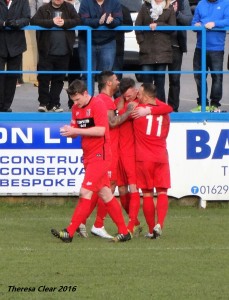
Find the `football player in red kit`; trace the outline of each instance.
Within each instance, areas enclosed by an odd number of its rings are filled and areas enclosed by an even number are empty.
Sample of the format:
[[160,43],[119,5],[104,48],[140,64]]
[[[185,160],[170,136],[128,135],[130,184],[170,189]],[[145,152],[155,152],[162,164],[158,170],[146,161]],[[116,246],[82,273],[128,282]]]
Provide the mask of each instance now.
[[[108,173],[110,181],[111,187],[112,192],[114,193],[117,183],[117,178],[118,158],[119,160],[118,151],[119,126],[125,122],[129,117],[133,109],[132,105],[127,106],[125,112],[119,115],[114,102],[113,95],[117,92],[120,83],[116,75],[111,71],[102,71],[97,77],[99,94],[96,96],[103,101],[107,109],[111,146],[112,159],[110,167]],[[91,229],[91,233],[95,235],[99,236],[103,238],[112,238],[106,231],[104,227],[104,222],[107,212],[106,208],[102,201],[99,198],[98,202],[96,218],[92,228]]]
[[[167,191],[170,186],[170,171],[168,154],[166,144],[166,139],[169,133],[170,121],[168,113],[172,111],[171,107],[163,102],[159,101],[156,97],[156,87],[150,83],[143,83],[138,92],[139,105],[132,114],[135,118],[133,122],[135,139],[136,162],[137,182],[137,186],[142,190],[143,196],[143,210],[149,231],[145,237],[155,239],[161,235],[168,208],[168,200]],[[154,189],[156,189],[157,195],[156,207],[153,199],[154,193]]]
[[118,228],[118,233],[113,239],[114,242],[122,242],[130,240],[131,236],[127,229],[122,213],[120,205],[115,197],[114,197],[110,188],[110,182],[107,173],[111,163],[111,151],[107,110],[103,101],[96,97],[91,97],[88,93],[85,82],[78,80],[72,82],[67,91],[74,103],[72,110],[72,116],[71,125],[65,125],[60,130],[62,136],[74,138],[78,136],[82,136],[82,144],[85,172],[85,176],[80,191],[80,198],[72,217],[71,222],[68,227],[60,231],[52,228],[51,232],[54,236],[68,243],[72,241],[74,234],[80,225],[88,216],[91,206],[91,200],[93,193],[98,193],[104,202],[108,213]]
[[[118,149],[119,160],[118,163],[118,171],[117,182],[119,193],[120,201],[124,209],[129,217],[128,230],[137,237],[142,230],[138,218],[138,214],[140,206],[140,197],[139,192],[136,185],[136,175],[135,152],[135,147],[133,127],[133,119],[129,118],[128,120],[119,126]],[[125,113],[128,103],[133,102],[137,105],[138,101],[137,96],[138,90],[136,87],[135,81],[132,78],[126,77],[121,80],[119,89],[121,94],[121,96],[115,99],[115,103],[119,112],[119,116]]]

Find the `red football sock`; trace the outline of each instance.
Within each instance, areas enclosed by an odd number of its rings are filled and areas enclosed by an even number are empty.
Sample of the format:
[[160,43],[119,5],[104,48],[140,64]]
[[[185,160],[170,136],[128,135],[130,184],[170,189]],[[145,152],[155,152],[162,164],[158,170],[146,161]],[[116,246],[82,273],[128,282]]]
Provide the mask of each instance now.
[[[98,198],[99,200],[98,194],[94,192],[91,199],[91,203],[90,210],[89,210],[87,218],[89,217],[95,208],[98,202]],[[86,219],[84,223],[85,225],[86,223]]]
[[89,211],[90,211],[91,201],[90,199],[80,198],[78,203],[73,214],[70,225],[66,228],[70,236],[72,238],[79,225],[84,222],[87,216]]
[[119,196],[122,207],[123,207],[127,214],[129,214],[129,207],[130,197],[130,193],[125,193],[127,194],[121,195]]
[[130,193],[130,197],[129,212],[129,216],[128,231],[129,229],[132,233],[133,231],[134,227],[137,221],[137,217],[139,212],[140,204],[140,196],[138,192],[134,192],[136,193]]
[[111,218],[118,228],[118,233],[125,234],[129,233],[128,232],[122,213],[121,207],[118,201],[114,196],[112,199],[112,200],[106,203],[105,203],[107,210],[107,211]]
[[161,226],[161,228],[163,228],[164,222],[165,219],[167,214],[168,208],[168,198],[167,194],[160,193],[157,197],[157,207],[156,205],[157,213],[157,224],[158,222]]
[[151,196],[147,197],[143,197],[143,211],[146,221],[147,224],[149,229],[149,233],[153,233],[153,229],[155,225],[155,207],[153,199],[153,197],[149,197]]
[[104,226],[104,221],[107,214],[107,209],[103,201],[99,198],[98,200],[97,207],[97,212],[96,219],[94,223],[94,225],[96,228],[100,228]]
[[138,218],[137,218],[135,222],[135,226],[141,225],[140,224],[140,222]]

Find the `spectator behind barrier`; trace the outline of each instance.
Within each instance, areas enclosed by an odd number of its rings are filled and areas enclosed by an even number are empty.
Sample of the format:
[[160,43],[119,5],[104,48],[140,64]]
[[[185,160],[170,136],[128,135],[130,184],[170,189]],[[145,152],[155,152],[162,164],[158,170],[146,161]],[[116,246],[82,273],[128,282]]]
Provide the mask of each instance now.
[[[22,53],[27,50],[25,35],[24,31],[19,29],[25,26],[29,25],[30,17],[30,9],[29,5],[28,0],[3,1],[1,0],[0,19],[0,70],[4,71],[5,69],[9,71],[21,70],[22,57]],[[0,112],[12,112],[11,106],[14,98],[16,88],[17,80],[20,74],[0,74]]]
[[[39,56],[38,65],[38,71],[54,71],[54,73],[52,74],[38,74],[38,100],[40,104],[38,110],[40,112],[45,112],[49,111],[56,112],[63,112],[60,103],[60,96],[64,83],[65,74],[57,74],[55,71],[65,71],[68,69],[70,57],[75,39],[75,33],[73,30],[49,31],[44,30],[40,32],[37,38],[38,52]],[[68,29],[80,25],[81,21],[73,5],[62,0],[52,0],[51,2],[40,7],[31,20],[31,24],[41,26],[47,28],[58,27],[56,28]]]
[[[121,6],[118,0],[82,0],[79,11],[80,16],[82,20],[83,25],[89,26],[93,28],[98,28],[101,26],[105,26],[108,28],[112,29],[120,25],[122,25],[123,19]],[[115,58],[116,52],[116,41],[115,39],[116,35],[115,31],[104,30],[102,31],[92,31],[92,70],[97,71],[112,70]],[[80,57],[81,69],[86,71],[88,66],[87,65],[87,35],[86,31],[79,31],[79,53]],[[87,76],[84,73],[82,78],[85,82],[87,80]],[[92,95],[94,92],[94,75],[93,78],[93,88]]]

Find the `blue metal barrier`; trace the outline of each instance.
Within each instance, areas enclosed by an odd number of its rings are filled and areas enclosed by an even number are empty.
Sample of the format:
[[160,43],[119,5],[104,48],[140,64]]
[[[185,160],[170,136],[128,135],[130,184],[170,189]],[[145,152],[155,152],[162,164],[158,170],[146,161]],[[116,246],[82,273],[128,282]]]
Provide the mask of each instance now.
[[[205,116],[209,120],[219,120],[221,121],[229,118],[228,113],[221,114],[213,114],[205,113],[206,109],[206,78],[207,74],[216,73],[229,74],[229,71],[215,72],[211,72],[206,70],[206,33],[207,29],[205,27],[187,26],[157,26],[156,30],[163,31],[163,30],[170,31],[179,31],[183,30],[200,31],[202,32],[202,42],[201,65],[201,70],[199,71],[188,70],[177,72],[179,71],[138,71],[140,70],[132,71],[114,71],[114,73],[131,74],[135,73],[142,74],[150,73],[151,74],[159,73],[164,74],[170,74],[174,73],[185,74],[201,74],[202,86],[202,90],[201,95],[203,100],[202,105],[201,114],[195,115],[194,117],[192,113],[185,113],[173,114],[172,119],[178,121],[182,119],[193,121],[205,120]],[[114,29],[110,29],[104,26],[102,26],[96,29],[86,26],[77,26],[67,30],[83,30],[87,31],[87,70],[85,71],[80,70],[72,71],[55,71],[55,73],[82,74],[87,74],[87,78],[88,90],[90,94],[92,90],[93,75],[99,73],[99,71],[92,71],[92,42],[91,44],[92,37],[92,30],[108,30],[123,31],[140,30],[151,31],[150,26],[119,26]],[[8,73],[27,74],[52,74],[54,71],[39,71],[24,70],[20,71],[0,71],[0,74]],[[51,28],[49,29],[38,26],[27,26],[21,29],[24,30],[30,30],[34,31],[41,30],[64,30],[59,28]],[[217,28],[211,29],[218,31],[224,31],[229,30],[229,26],[224,28]]]

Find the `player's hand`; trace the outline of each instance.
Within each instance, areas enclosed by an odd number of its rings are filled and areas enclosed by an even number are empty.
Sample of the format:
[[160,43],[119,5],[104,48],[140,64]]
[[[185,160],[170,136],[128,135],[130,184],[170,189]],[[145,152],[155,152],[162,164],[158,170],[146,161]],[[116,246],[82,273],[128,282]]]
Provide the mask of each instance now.
[[126,112],[130,114],[134,111],[135,108],[138,104],[135,102],[129,102],[127,105]]
[[64,125],[64,126],[60,128],[60,134],[61,136],[70,137],[74,137],[76,136],[74,128],[68,125]]
[[151,114],[151,112],[150,107],[137,107],[131,114],[132,118],[136,119],[140,117],[147,116],[145,115]]

